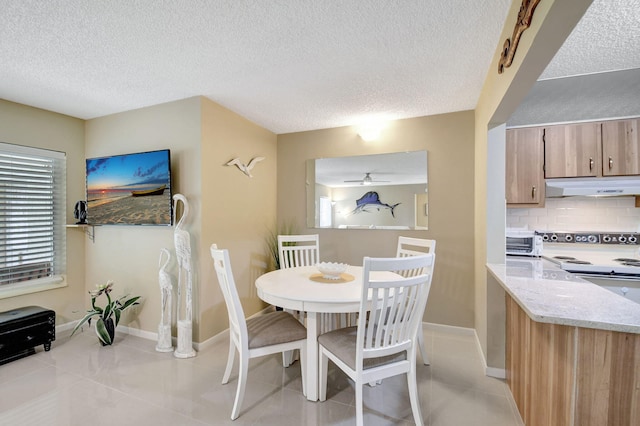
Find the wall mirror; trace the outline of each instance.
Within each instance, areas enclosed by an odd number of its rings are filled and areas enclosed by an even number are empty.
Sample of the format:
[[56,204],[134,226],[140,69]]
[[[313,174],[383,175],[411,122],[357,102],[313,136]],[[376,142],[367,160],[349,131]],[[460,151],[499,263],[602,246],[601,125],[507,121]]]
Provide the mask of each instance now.
[[312,159],[307,161],[307,227],[312,228],[357,229],[428,229],[428,190],[427,151],[415,151],[383,154],[330,158]]

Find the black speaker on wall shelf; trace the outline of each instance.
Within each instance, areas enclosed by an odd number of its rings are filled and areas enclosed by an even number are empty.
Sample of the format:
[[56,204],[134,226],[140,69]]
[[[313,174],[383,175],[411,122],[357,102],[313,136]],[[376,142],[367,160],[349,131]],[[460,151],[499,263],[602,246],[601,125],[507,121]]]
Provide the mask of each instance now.
[[77,224],[86,224],[87,212],[87,205],[86,201],[80,200],[82,201],[78,201],[75,205],[74,212],[74,217],[79,221],[75,223]]

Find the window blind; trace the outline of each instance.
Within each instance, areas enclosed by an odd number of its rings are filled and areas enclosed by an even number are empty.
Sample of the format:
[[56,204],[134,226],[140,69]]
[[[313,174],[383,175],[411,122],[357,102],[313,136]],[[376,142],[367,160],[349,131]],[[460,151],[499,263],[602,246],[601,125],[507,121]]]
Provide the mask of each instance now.
[[0,143],[0,287],[9,285],[39,281],[59,280],[66,270],[66,157],[64,153],[8,144]]

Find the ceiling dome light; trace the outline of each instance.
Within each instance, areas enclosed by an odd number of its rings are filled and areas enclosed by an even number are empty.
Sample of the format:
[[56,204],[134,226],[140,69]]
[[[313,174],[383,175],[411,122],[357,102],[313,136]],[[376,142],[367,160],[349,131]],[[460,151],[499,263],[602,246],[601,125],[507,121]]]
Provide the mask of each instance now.
[[379,138],[382,130],[386,124],[384,120],[368,120],[368,121],[361,123],[358,128],[358,133],[361,138],[365,141],[371,141],[375,140]]
[[365,141],[372,141],[378,139],[380,135],[380,129],[362,129],[364,130],[360,130],[359,134],[361,138]]

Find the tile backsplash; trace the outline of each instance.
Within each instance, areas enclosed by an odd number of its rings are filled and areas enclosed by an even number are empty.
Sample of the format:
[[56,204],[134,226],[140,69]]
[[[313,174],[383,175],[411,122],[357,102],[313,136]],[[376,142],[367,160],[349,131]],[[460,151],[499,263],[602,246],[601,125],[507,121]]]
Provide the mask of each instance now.
[[635,197],[629,196],[627,197],[582,197],[546,198],[544,208],[518,209],[507,209],[506,219],[507,227],[526,227],[532,230],[579,231],[630,232],[640,232],[640,208],[635,208]]

